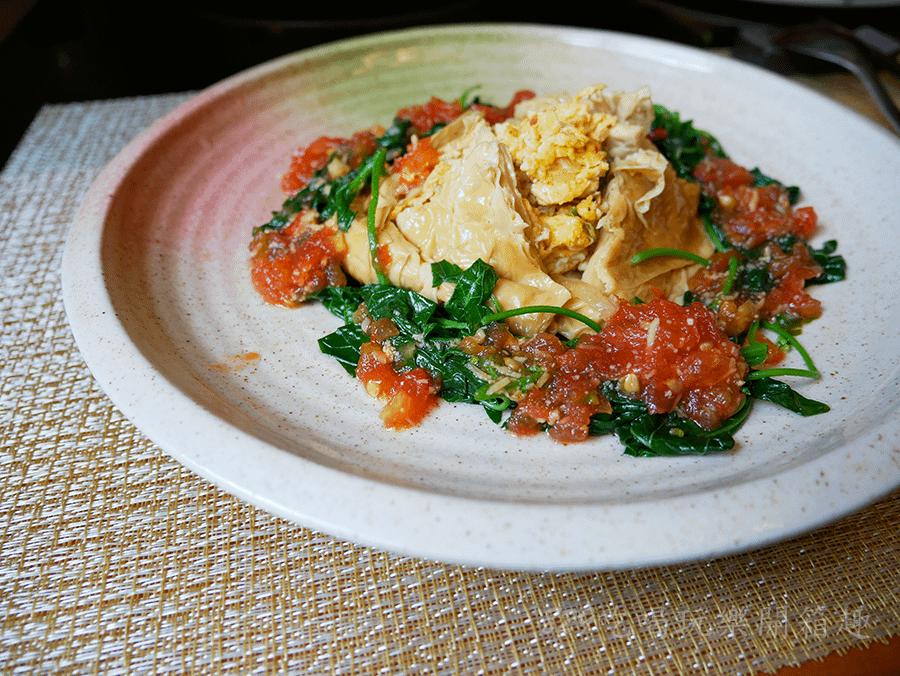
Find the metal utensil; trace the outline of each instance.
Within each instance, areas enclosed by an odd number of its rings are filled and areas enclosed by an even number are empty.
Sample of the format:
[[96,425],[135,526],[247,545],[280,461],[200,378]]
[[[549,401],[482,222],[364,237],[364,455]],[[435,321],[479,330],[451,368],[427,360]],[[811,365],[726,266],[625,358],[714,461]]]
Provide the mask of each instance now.
[[879,66],[900,74],[896,56],[900,49],[900,43],[868,26],[860,28],[854,33],[826,19],[819,19],[814,23],[792,27],[779,31],[772,36],[772,42],[781,48],[830,62],[848,70],[860,80],[896,131],[900,135],[900,111],[883,85],[878,74]]

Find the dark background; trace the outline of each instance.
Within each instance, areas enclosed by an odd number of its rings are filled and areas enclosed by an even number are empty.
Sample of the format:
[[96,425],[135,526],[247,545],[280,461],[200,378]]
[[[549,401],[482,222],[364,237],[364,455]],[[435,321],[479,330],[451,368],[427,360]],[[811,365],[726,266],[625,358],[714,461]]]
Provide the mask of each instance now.
[[[521,2],[413,2],[317,5],[256,0],[250,2],[193,0],[132,3],[109,0],[0,0],[0,88],[3,114],[0,126],[0,162],[2,166],[42,104],[197,90],[257,63],[317,44],[371,32],[429,24],[486,21],[508,21],[585,26],[654,36],[700,46],[730,47],[741,41],[738,28],[744,21],[785,25],[814,19],[814,9],[746,1],[708,3],[704,0],[623,0],[612,6],[599,2],[571,1],[562,6],[564,13],[541,9],[523,10]],[[893,30],[898,12],[894,10],[829,10],[832,17],[853,28],[865,22],[884,30]],[[777,58],[776,68],[825,69],[821,63],[786,64]],[[763,53],[759,62],[774,61]]]

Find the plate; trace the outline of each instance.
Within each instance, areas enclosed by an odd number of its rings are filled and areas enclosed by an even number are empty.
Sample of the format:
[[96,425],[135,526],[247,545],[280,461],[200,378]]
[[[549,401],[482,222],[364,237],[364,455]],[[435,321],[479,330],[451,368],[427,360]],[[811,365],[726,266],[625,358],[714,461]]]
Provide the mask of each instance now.
[[[898,423],[900,295],[896,294],[896,169],[900,164],[900,145],[887,132],[843,107],[761,69],[675,44],[623,34],[557,27],[494,24],[429,28],[373,35],[293,54],[240,73],[205,91],[140,134],[97,178],[72,225],[63,262],[64,301],[75,338],[94,376],[121,411],[168,454],[221,488],[276,515],[346,540],[447,563],[521,570],[611,569],[719,556],[790,537],[858,509],[900,485],[900,427]],[[816,242],[836,237],[849,266],[849,281],[816,289],[825,317],[804,330],[803,341],[825,375],[820,381],[794,383],[803,394],[831,404],[830,414],[807,419],[761,403],[739,433],[735,451],[715,457],[636,459],[624,455],[615,437],[566,446],[542,437],[519,439],[496,428],[478,407],[444,404],[418,428],[398,434],[381,428],[378,405],[336,363],[318,352],[316,341],[339,324],[319,305],[287,310],[262,304],[248,281],[249,232],[280,206],[279,180],[294,149],[324,134],[348,134],[377,122],[389,124],[396,109],[436,96],[452,99],[476,83],[483,97],[503,104],[521,87],[544,93],[569,92],[600,82],[624,91],[650,85],[657,100],[714,133],[736,160],[803,187],[806,202],[815,206],[822,222]]]

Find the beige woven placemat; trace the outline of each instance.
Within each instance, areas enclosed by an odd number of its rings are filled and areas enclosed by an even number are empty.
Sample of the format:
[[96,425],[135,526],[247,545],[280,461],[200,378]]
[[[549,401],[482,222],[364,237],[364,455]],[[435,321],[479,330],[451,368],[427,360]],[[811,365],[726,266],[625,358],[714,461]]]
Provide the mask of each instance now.
[[831,526],[780,545],[708,562],[598,574],[520,574],[440,565],[349,544],[291,524],[242,503],[188,472],[161,452],[117,412],[89,375],[68,329],[60,295],[60,261],[67,228],[94,176],[131,137],[189,96],[166,96],[44,107],[0,177],[0,236],[3,294],[0,351],[0,664],[6,673],[174,673],[455,674],[534,673],[571,674],[758,673],[900,633],[900,491]]

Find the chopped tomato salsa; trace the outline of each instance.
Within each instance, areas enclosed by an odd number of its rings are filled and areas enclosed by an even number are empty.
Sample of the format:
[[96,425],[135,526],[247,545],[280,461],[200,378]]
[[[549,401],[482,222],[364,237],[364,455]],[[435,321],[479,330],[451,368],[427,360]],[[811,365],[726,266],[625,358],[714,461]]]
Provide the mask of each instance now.
[[[459,100],[447,102],[437,97],[432,97],[427,103],[420,105],[404,108],[398,111],[396,117],[410,121],[418,134],[423,135],[431,132],[436,125],[446,125],[462,115],[464,111]],[[512,117],[516,105],[521,102],[535,97],[535,93],[528,90],[521,90],[514,95],[509,105],[504,108],[475,103],[470,107],[484,113],[486,121],[490,124],[501,122]]]
[[494,124],[506,121],[514,115],[516,105],[522,102],[535,98],[535,92],[528,90],[521,90],[515,93],[509,105],[504,108],[500,108],[476,103],[471,108],[482,111],[485,115],[485,119],[488,124]]
[[405,429],[417,425],[439,402],[440,382],[422,367],[407,369],[387,355],[392,350],[376,340],[380,332],[382,341],[389,335],[395,335],[396,329],[391,330],[378,320],[370,329],[373,335],[372,340],[362,345],[356,374],[370,396],[386,403],[380,415],[385,426],[391,429]]
[[421,185],[440,161],[440,152],[431,145],[430,138],[426,137],[409,146],[407,153],[396,160],[391,167],[391,174],[398,174],[398,193],[405,195],[415,188]]
[[346,277],[341,266],[347,251],[342,241],[331,227],[315,224],[308,212],[303,212],[282,231],[264,230],[256,234],[250,244],[251,256],[251,280],[255,288],[268,303],[288,307],[298,307],[309,295],[329,286],[342,286],[346,284]]
[[336,175],[346,170],[357,167],[365,157],[371,154],[376,149],[376,137],[384,131],[379,126],[353,134],[349,139],[322,136],[306,147],[301,148],[294,153],[289,170],[282,176],[281,188],[288,195],[294,194],[306,187],[312,180],[316,172],[326,167],[333,159],[337,159],[339,164],[333,169]]
[[588,436],[588,424],[592,415],[611,410],[598,387],[606,381],[615,380],[622,391],[646,403],[650,413],[669,413],[674,411],[707,429],[713,429],[737,411],[744,399],[740,389],[748,369],[737,345],[726,337],[716,325],[714,316],[700,302],[684,307],[663,298],[657,298],[649,303],[632,306],[622,304],[600,333],[582,338],[574,349],[560,351],[557,338],[543,334],[531,342],[540,342],[540,354],[555,356],[550,366],[552,374],[545,387],[531,389],[511,415],[509,429],[518,434],[532,434],[547,426],[551,436],[561,441],[580,441]]
[[793,210],[790,203],[788,190],[779,185],[753,186],[755,178],[751,172],[728,159],[708,156],[698,164],[694,171],[694,177],[699,181],[705,192],[717,200],[718,219],[726,235],[733,244],[747,248],[756,248],[768,240],[793,234],[807,240],[814,233],[817,219],[811,206]]
[[[689,282],[689,290],[707,306],[716,308],[719,324],[729,336],[736,337],[747,331],[755,319],[770,321],[779,316],[804,320],[817,318],[821,313],[821,303],[806,292],[806,282],[822,274],[822,268],[815,260],[805,242],[814,232],[817,222],[815,211],[811,207],[793,208],[787,188],[776,184],[754,186],[754,174],[730,160],[709,156],[697,165],[694,175],[707,195],[715,199],[714,219],[730,242],[738,248],[714,254],[708,267],[699,271]],[[729,273],[729,265],[740,274]]]

